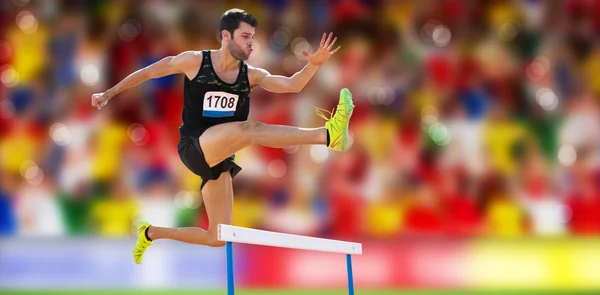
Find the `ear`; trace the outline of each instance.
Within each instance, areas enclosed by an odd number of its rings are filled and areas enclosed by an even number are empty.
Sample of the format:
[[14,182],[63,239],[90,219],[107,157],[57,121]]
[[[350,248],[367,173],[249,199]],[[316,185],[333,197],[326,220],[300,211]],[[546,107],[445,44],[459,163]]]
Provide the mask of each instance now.
[[222,38],[224,41],[226,40],[230,41],[232,37],[229,31],[225,30],[222,30],[221,33]]

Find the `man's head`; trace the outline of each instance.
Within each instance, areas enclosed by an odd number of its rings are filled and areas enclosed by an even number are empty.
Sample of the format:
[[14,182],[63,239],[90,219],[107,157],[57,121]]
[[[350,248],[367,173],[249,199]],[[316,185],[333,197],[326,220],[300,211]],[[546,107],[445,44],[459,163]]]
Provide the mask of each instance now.
[[222,15],[219,26],[219,36],[223,45],[226,45],[232,56],[239,60],[247,60],[252,50],[253,39],[255,34],[255,29],[258,24],[257,20],[250,14],[240,9],[230,9]]

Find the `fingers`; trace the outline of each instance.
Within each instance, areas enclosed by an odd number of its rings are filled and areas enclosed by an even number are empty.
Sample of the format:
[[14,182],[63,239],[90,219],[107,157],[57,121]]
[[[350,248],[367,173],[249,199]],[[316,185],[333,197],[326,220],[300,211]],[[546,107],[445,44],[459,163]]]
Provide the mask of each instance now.
[[330,52],[330,55],[332,55],[338,51],[341,47],[342,46],[338,46],[334,51]]
[[93,107],[97,107],[99,103],[99,100],[97,95],[92,95],[92,99],[91,103]]
[[[319,49],[324,48],[322,49],[326,49],[329,51],[334,46],[336,41],[337,41],[337,37],[333,38],[333,40],[332,41],[333,33],[334,32],[330,32],[328,36],[327,35],[327,33],[323,33],[320,43],[320,45]],[[327,36],[327,40],[326,37],[326,35]]]
[[91,103],[92,107],[95,107],[100,110],[100,109],[106,105],[108,101],[106,100],[101,99],[101,95],[95,94],[93,95],[92,96]]
[[337,39],[337,37],[335,37],[331,43],[327,46],[327,49],[329,52],[335,43]]
[[99,101],[96,106],[98,110],[99,110],[106,105],[108,101]]
[[331,38],[333,35],[333,34],[331,31],[324,45],[320,47],[326,48],[327,47],[328,47],[331,40]]

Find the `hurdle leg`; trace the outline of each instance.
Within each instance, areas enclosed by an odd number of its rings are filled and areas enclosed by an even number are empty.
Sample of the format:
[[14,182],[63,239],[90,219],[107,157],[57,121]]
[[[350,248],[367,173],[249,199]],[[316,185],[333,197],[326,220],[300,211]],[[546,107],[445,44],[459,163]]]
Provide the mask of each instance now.
[[350,254],[346,254],[347,267],[348,279],[348,285],[349,295],[354,295],[354,286],[353,282],[352,265],[351,255]]
[[227,271],[228,295],[234,295],[234,276],[233,261],[233,257],[232,242],[226,242],[227,262]]

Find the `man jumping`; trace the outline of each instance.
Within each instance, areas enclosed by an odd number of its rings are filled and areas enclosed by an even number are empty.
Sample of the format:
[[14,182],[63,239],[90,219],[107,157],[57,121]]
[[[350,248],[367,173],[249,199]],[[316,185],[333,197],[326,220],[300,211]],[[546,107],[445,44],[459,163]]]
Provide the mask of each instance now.
[[299,92],[313,76],[319,67],[341,48],[332,49],[337,38],[332,39],[332,34],[323,34],[319,49],[314,53],[302,52],[308,62],[304,68],[290,77],[272,75],[264,69],[252,67],[245,62],[251,53],[257,20],[251,15],[240,9],[230,9],[221,16],[219,27],[221,46],[220,50],[187,51],[175,56],[170,56],[133,73],[105,92],[92,95],[91,105],[100,109],[114,96],[147,80],[180,73],[184,73],[184,103],[178,148],[179,156],[187,168],[202,178],[201,192],[209,219],[208,231],[197,227],[176,228],[164,228],[150,225],[147,221],[140,221],[138,228],[138,237],[133,253],[135,263],[140,264],[146,249],[157,239],[169,239],[189,243],[219,247],[226,244],[217,239],[217,224],[231,224],[233,201],[232,179],[242,169],[234,161],[234,153],[252,144],[276,148],[307,144],[326,144],[331,150],[344,151],[348,149],[348,127],[354,106],[349,89],[341,89],[337,111],[327,119],[322,112],[317,112],[327,120],[323,128],[302,128],[290,126],[272,125],[248,120],[251,90],[255,86],[260,86],[266,90],[277,93]]

